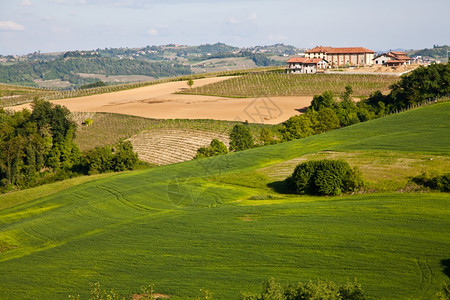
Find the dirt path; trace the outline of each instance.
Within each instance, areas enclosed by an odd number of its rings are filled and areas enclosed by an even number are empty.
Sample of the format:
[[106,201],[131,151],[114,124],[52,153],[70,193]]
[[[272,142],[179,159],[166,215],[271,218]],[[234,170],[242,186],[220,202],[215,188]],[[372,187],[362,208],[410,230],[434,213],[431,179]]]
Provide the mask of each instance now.
[[[242,99],[211,96],[173,94],[187,88],[186,81],[173,82],[155,85],[112,93],[52,101],[53,103],[62,105],[74,112],[107,112],[125,114],[158,119],[206,119],[227,120],[231,121],[238,120],[254,123],[277,124],[283,122],[293,115],[298,114],[298,110],[310,105],[312,97],[282,97],[260,98],[248,98]],[[194,81],[194,86],[200,86],[225,80],[231,77],[218,77],[214,78],[199,79]],[[16,110],[30,107],[30,104],[11,107]]]

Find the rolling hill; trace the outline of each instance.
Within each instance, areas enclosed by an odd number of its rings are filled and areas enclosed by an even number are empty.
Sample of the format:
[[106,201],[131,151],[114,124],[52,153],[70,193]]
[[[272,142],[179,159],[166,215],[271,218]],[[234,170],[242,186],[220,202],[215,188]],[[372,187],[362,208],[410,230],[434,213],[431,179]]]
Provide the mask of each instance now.
[[[357,277],[369,298],[422,299],[432,298],[447,278],[442,263],[450,258],[450,197],[445,193],[399,193],[408,187],[408,177],[417,175],[424,171],[448,172],[450,165],[450,121],[450,102],[444,102],[303,139],[202,160],[196,160],[147,170],[95,177],[90,181],[56,192],[47,186],[28,191],[0,196],[0,203],[8,203],[0,212],[0,299],[60,299],[72,294],[88,298],[89,283],[97,282],[126,296],[138,292],[140,286],[153,282],[157,292],[170,295],[172,299],[195,299],[202,287],[212,291],[215,299],[238,299],[239,291],[256,291],[262,281],[274,276],[285,282],[321,279],[341,282]],[[329,197],[298,196],[279,193],[283,178],[301,159],[333,156],[340,155],[362,168],[362,175],[373,187],[388,181],[405,184],[388,192]]]

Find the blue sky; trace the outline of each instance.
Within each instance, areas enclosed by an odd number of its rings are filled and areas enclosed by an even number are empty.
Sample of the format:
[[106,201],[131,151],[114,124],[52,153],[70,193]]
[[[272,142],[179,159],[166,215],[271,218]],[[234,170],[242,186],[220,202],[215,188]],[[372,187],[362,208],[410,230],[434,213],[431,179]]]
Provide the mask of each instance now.
[[51,52],[74,50],[85,50],[109,47],[139,47],[172,43],[192,45],[221,42],[240,47],[281,43],[307,48],[318,45],[329,46],[362,46],[376,51],[400,48],[411,49],[430,48],[435,44],[450,44],[450,0],[380,0],[376,1],[354,0],[324,0],[314,1],[292,0],[198,0],[189,1],[173,0],[0,0],[0,54],[24,54],[36,51]]

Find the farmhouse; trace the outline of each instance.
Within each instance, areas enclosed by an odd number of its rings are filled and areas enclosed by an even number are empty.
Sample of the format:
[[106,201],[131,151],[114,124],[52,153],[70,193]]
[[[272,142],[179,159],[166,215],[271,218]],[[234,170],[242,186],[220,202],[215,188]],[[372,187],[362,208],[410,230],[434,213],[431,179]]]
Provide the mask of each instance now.
[[309,74],[313,73],[322,72],[328,67],[328,63],[325,59],[321,58],[314,58],[298,57],[288,59],[287,63],[288,65],[286,69],[287,73],[298,74]]
[[392,51],[392,52],[385,53],[377,56],[374,59],[374,64],[377,65],[398,66],[411,64],[412,59],[407,56],[405,52]]
[[342,66],[369,66],[373,65],[373,61],[375,52],[371,50],[361,47],[350,47],[338,48],[318,46],[309,50],[305,51],[306,57],[311,58],[322,58],[326,60],[330,65],[335,67]]

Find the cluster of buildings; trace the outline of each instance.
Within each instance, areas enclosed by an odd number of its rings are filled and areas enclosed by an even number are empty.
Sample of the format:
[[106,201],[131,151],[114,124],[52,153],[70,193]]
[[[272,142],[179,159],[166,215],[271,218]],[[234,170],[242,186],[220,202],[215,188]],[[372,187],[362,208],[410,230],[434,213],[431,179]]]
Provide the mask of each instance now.
[[288,65],[286,69],[288,73],[300,73],[304,74],[322,72],[327,68],[349,66],[367,66],[378,65],[393,66],[395,67],[410,64],[412,59],[408,57],[405,52],[390,52],[375,56],[375,51],[370,50],[363,47],[343,47],[339,48],[318,46],[309,50],[306,50],[303,57],[296,57],[290,58],[287,62]]

